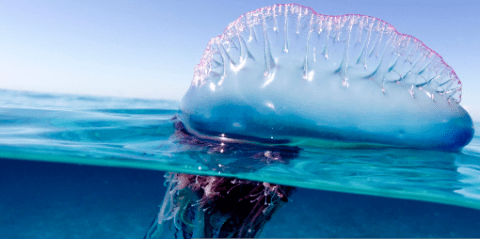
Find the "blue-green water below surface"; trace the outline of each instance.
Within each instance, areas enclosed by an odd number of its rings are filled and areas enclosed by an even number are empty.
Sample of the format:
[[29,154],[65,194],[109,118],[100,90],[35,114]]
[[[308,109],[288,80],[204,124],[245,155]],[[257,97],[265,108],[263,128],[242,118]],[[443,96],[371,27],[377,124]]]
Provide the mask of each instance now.
[[[162,176],[164,172],[179,172],[193,174],[221,176],[268,182],[299,187],[299,191],[293,196],[294,202],[285,206],[267,225],[261,236],[272,237],[357,237],[395,236],[480,237],[480,210],[480,135],[477,131],[471,143],[458,153],[383,147],[319,147],[305,141],[297,158],[282,162],[259,160],[247,154],[215,151],[198,146],[182,144],[172,136],[175,132],[173,120],[178,108],[178,102],[168,101],[109,98],[80,96],[52,95],[1,90],[0,95],[0,159],[0,234],[16,238],[141,238],[155,215],[163,197]],[[110,216],[101,220],[85,212],[86,209]],[[284,225],[290,226],[289,233],[277,234]],[[80,199],[98,202],[97,209]],[[70,222],[63,227],[52,222]],[[132,233],[119,234],[118,229]],[[45,162],[68,163],[58,165]],[[52,205],[47,202],[64,202]],[[39,231],[49,232],[39,236]],[[66,208],[78,210],[66,212]],[[107,167],[86,167],[86,165]],[[87,221],[91,224],[80,224]]]

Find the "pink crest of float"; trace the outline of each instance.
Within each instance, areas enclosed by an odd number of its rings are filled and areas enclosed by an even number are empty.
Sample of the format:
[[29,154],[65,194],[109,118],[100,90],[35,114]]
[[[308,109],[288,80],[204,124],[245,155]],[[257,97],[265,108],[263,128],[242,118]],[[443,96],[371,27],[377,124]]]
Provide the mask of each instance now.
[[[310,8],[296,4],[276,4],[276,5],[260,8],[242,15],[235,21],[229,24],[222,34],[210,40],[202,56],[200,63],[196,65],[192,86],[202,85],[208,77],[221,77],[221,72],[212,69],[228,62],[234,65],[241,61],[245,54],[250,56],[249,50],[246,46],[246,41],[256,41],[258,34],[262,34],[265,41],[260,43],[264,45],[266,56],[270,50],[270,46],[267,29],[271,29],[274,32],[283,29],[276,29],[278,21],[284,19],[287,25],[287,17],[298,20],[294,23],[289,22],[288,24],[296,24],[296,34],[325,34],[334,41],[340,41],[346,38],[347,44],[362,44],[362,58],[356,62],[366,68],[380,68],[381,63],[376,63],[372,66],[367,63],[375,57],[391,63],[383,63],[383,71],[376,69],[372,74],[382,73],[376,78],[380,83],[391,82],[415,87],[428,94],[436,92],[442,96],[449,102],[459,103],[461,99],[461,83],[453,69],[445,63],[440,55],[428,47],[415,37],[397,32],[395,28],[387,22],[373,17],[356,14],[350,14],[334,16],[319,14]],[[283,52],[288,52],[288,39],[285,39]],[[233,50],[229,48],[237,48],[238,54],[228,54]],[[242,39],[247,31],[251,39]],[[254,27],[261,27],[264,33],[256,31]],[[275,63],[270,63],[267,59],[266,65],[270,64],[270,68],[274,67]],[[383,56],[388,53],[394,56],[390,58]],[[215,55],[222,55],[220,62]],[[328,59],[328,53],[320,53]],[[364,79],[372,79],[371,75],[367,75]],[[237,43],[233,43],[233,38],[237,38]],[[326,48],[324,45],[317,48]],[[354,39],[349,39],[352,34]],[[269,74],[267,68],[265,74]]]

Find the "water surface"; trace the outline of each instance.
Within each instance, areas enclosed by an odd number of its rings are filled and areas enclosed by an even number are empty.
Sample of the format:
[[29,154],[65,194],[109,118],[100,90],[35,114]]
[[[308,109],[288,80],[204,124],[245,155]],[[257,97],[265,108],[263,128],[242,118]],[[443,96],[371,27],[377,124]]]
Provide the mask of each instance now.
[[[205,150],[184,146],[170,139],[175,130],[171,120],[177,112],[178,103],[171,101],[105,98],[53,95],[8,91],[2,91],[0,101],[0,157],[6,158],[139,168],[209,175],[232,176],[246,179],[264,181],[307,188],[415,199],[453,204],[480,209],[480,136],[478,131],[471,143],[458,153],[422,150],[386,148],[335,149],[303,146],[299,157],[286,163],[268,163],[253,169],[250,166],[256,164],[255,159],[248,157],[244,158],[233,155],[211,154]],[[480,128],[477,122],[476,129]]]
[[[172,119],[177,112],[179,102],[169,101],[110,98],[43,94],[1,90],[0,95],[0,158],[101,166],[134,168],[161,171],[170,171],[196,174],[235,177],[245,179],[263,181],[324,191],[317,192],[338,192],[389,197],[399,199],[409,199],[453,205],[474,209],[480,209],[480,137],[478,130],[471,143],[458,153],[381,147],[375,148],[322,148],[306,142],[302,145],[298,158],[283,162],[260,162],[254,158],[245,154],[212,152],[208,149],[181,144],[171,136],[175,131]],[[475,127],[479,129],[480,125],[476,122]]]

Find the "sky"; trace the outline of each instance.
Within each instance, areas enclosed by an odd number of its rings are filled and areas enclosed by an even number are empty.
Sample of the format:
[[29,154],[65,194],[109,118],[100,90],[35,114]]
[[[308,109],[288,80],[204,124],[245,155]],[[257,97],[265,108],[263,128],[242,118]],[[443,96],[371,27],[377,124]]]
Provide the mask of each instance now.
[[[0,5],[0,89],[22,90],[51,93],[62,93],[87,95],[179,100],[187,90],[193,77],[194,67],[199,62],[209,39],[221,34],[224,28],[243,14],[261,7],[287,2],[252,0],[168,1],[97,1],[85,0],[81,1],[1,0]],[[406,0],[396,1],[300,0],[295,3],[311,7],[320,14],[337,15],[354,13],[377,17],[393,25],[399,32],[414,36],[441,55],[446,63],[454,69],[463,84],[462,106],[467,109],[475,120],[480,120],[480,8],[480,1],[414,1]]]

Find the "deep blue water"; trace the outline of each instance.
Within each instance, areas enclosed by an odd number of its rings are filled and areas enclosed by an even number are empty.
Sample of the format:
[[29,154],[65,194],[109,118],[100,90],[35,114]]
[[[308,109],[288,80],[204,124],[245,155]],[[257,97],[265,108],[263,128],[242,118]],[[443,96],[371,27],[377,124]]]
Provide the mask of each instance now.
[[156,214],[164,194],[163,175],[168,171],[236,177],[284,184],[299,187],[289,203],[276,214],[263,230],[262,237],[480,237],[480,141],[478,132],[470,144],[460,153],[388,148],[368,148],[350,149],[303,146],[298,158],[282,163],[257,162],[241,153],[214,153],[205,149],[180,144],[171,137],[174,132],[172,119],[178,107],[178,102],[42,94],[10,91],[0,91],[0,235],[4,238],[142,238]]
[[[52,163],[0,159],[0,193],[0,235],[4,238],[46,238],[109,238],[113,239],[134,238],[142,238],[156,215],[165,191],[163,184],[163,172],[159,171]],[[478,210],[442,204],[335,192],[319,190],[299,189],[292,197],[293,201],[285,205],[265,227],[261,237],[479,237],[480,217]]]

